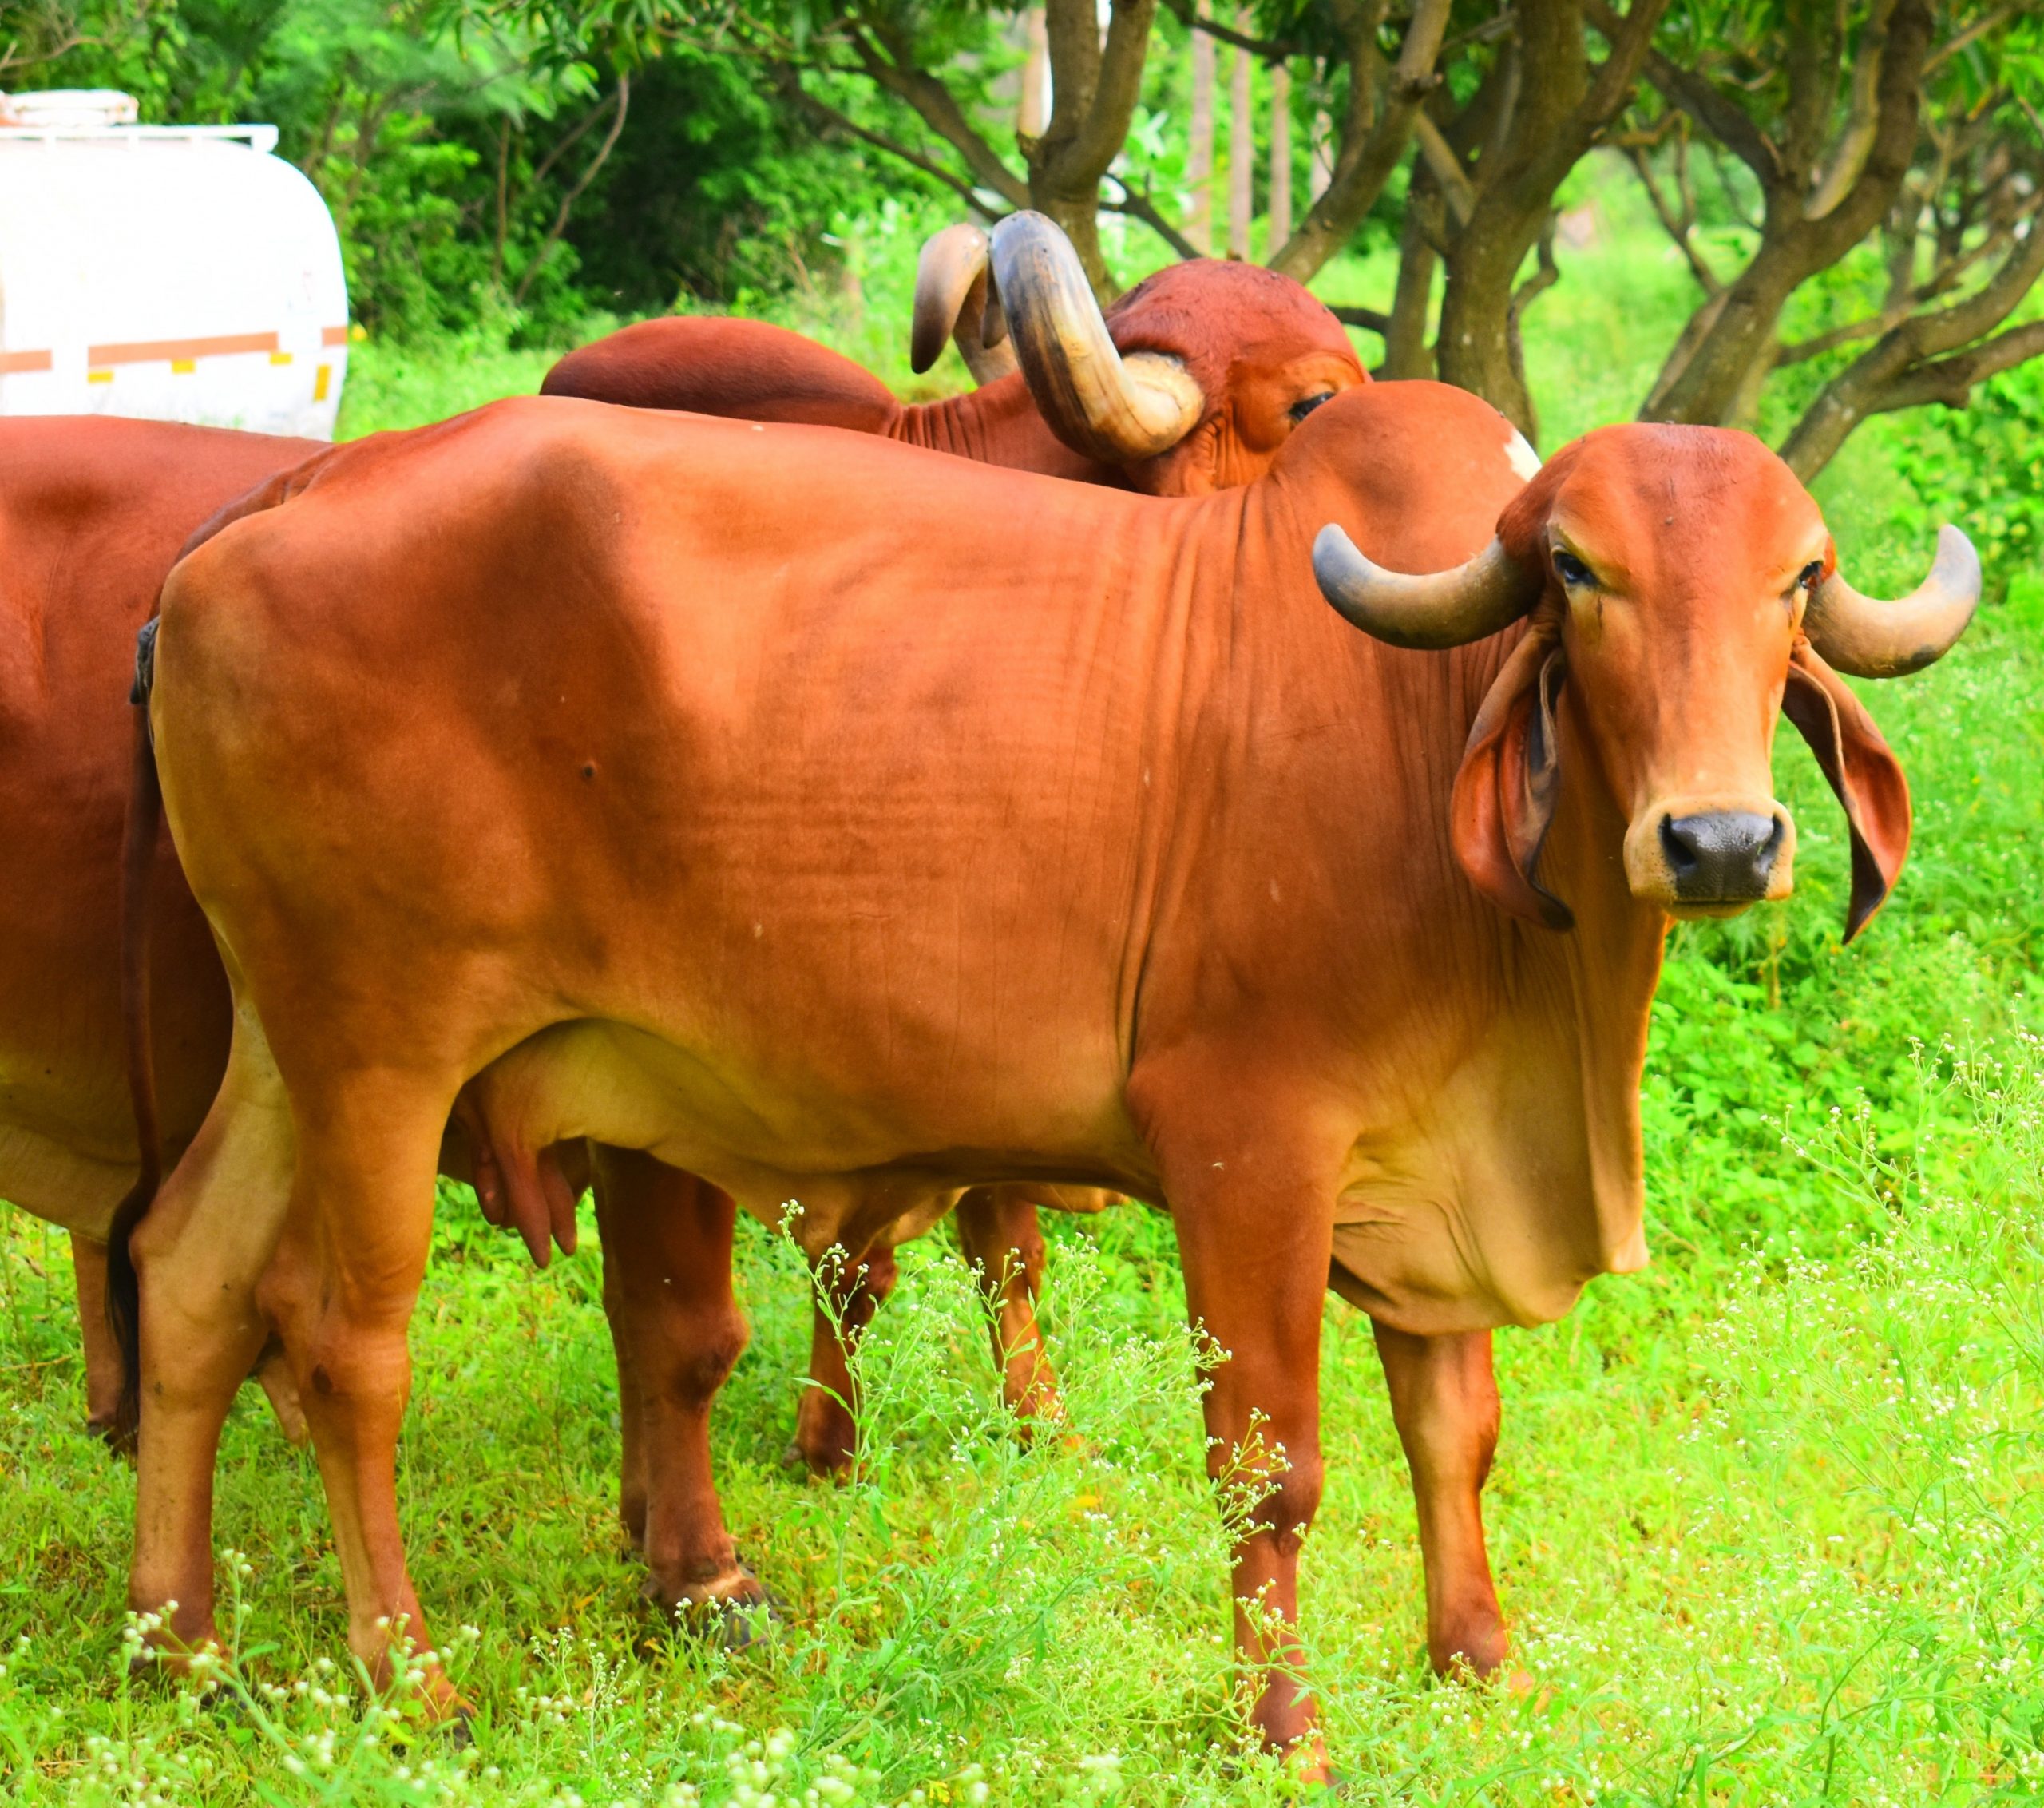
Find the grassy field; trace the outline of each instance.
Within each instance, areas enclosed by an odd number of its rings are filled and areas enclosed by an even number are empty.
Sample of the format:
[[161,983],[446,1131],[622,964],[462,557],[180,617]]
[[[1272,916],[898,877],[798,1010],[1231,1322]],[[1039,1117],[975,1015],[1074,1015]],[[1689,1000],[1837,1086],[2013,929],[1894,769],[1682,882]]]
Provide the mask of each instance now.
[[[1782,739],[1779,782],[1804,838],[1795,902],[1733,924],[1679,930],[1656,1011],[1646,1097],[1651,1271],[1599,1284],[1562,1325],[1499,1339],[1505,1436],[1487,1504],[1500,1586],[1534,1688],[1521,1696],[1429,1681],[1412,1509],[1365,1319],[1330,1302],[1323,1356],[1329,1485],[1305,1561],[1306,1632],[1333,1752],[1357,1802],[1911,1805],[2044,1798],[2044,1028],[2031,984],[2044,934],[2044,607],[2021,572],[2011,593],[1932,673],[1866,692],[1917,790],[1916,845],[1897,897],[1861,942],[1842,950],[1843,824],[1796,737]],[[1222,1540],[1202,1471],[1197,1389],[1168,1225],[1143,1210],[1056,1225],[1048,1318],[1076,1437],[1025,1450],[1004,1432],[973,1295],[937,1238],[917,1248],[868,1347],[867,1469],[849,1487],[810,1485],[782,1467],[807,1338],[802,1274],[785,1247],[746,1227],[741,1289],[755,1333],[717,1417],[719,1473],[739,1547],[790,1603],[792,1624],[770,1648],[732,1658],[670,1638],[641,1609],[612,1517],[617,1421],[596,1262],[585,1255],[535,1277],[516,1247],[450,1195],[414,1340],[418,1382],[402,1460],[402,1497],[416,1576],[457,1679],[483,1709],[471,1749],[409,1732],[400,1699],[370,1712],[347,1663],[339,1576],[314,1467],[279,1439],[252,1390],[228,1427],[216,1513],[224,1577],[240,1609],[228,1685],[212,1701],[126,1675],[121,1606],[133,1477],[85,1438],[62,1241],[14,1214],[1,1267],[0,1769],[10,1802],[683,1803],[1278,1802],[1283,1786],[1242,1743],[1231,1702]],[[1571,259],[1529,335],[1547,444],[1630,410],[1686,304],[1682,275],[1613,198],[1606,241]],[[1872,425],[1820,486],[1848,566],[1865,588],[1911,581],[1929,553],[1929,523],[1898,470],[1931,426]],[[429,357],[359,351],[345,429],[402,424],[534,384],[551,355],[467,347]],[[889,375],[902,257],[883,244],[865,277],[861,317],[823,322]],[[1362,260],[1329,273],[1329,291],[1380,299],[1385,272]]]

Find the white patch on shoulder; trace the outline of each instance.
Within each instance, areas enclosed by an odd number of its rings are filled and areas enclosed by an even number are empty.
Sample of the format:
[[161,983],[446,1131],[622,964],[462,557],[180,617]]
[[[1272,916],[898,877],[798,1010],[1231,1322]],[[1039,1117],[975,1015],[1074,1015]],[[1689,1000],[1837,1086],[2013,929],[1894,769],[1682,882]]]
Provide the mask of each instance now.
[[1542,462],[1528,442],[1515,427],[1509,427],[1505,454],[1512,470],[1523,481],[1529,481],[1542,469]]

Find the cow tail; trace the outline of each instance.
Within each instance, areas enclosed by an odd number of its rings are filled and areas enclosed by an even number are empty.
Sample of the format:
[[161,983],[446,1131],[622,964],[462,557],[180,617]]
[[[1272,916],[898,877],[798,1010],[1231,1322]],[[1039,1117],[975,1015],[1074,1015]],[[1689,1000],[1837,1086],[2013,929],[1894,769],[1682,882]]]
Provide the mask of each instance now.
[[151,1033],[149,936],[150,882],[162,824],[163,800],[149,723],[157,619],[153,617],[138,633],[131,704],[134,706],[132,779],[123,837],[121,904],[120,988],[127,1076],[140,1158],[137,1180],[115,1211],[109,1236],[107,1309],[109,1327],[121,1353],[123,1382],[112,1439],[117,1448],[133,1450],[139,1429],[140,1382],[139,1280],[130,1248],[132,1234],[156,1197],[161,1180],[161,1151]]

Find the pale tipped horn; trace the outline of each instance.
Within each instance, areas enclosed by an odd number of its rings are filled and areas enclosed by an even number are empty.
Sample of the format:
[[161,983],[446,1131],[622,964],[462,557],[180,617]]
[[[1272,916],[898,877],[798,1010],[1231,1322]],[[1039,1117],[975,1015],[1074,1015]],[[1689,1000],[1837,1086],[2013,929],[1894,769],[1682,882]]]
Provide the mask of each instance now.
[[1058,226],[1040,213],[1024,210],[996,224],[991,244],[995,285],[1030,391],[1053,432],[1074,450],[1106,463],[1124,464],[1153,457],[1182,441],[1205,412],[1206,398],[1178,359],[1148,352],[1122,356],[1112,341],[1077,255]]
[[941,355],[947,338],[955,342],[976,383],[981,385],[1013,373],[1018,366],[1012,347],[1002,343],[1006,328],[997,305],[990,305],[988,236],[980,228],[967,222],[945,228],[926,240],[920,253],[913,307],[910,355],[912,369],[919,374],[929,371]]
[[1836,569],[1812,592],[1806,608],[1804,632],[1825,662],[1839,671],[1868,679],[1906,676],[1932,664],[1950,649],[1971,622],[1979,599],[1983,575],[1978,555],[1966,534],[1949,524],[1939,529],[1936,557],[1928,577],[1914,592],[1890,602],[1871,598],[1853,589]]
[[1424,575],[1406,575],[1384,569],[1365,557],[1338,525],[1329,524],[1318,533],[1313,548],[1313,572],[1324,597],[1350,622],[1373,637],[1400,648],[1435,651],[1464,644],[1498,632],[1530,611],[1541,594],[1542,579],[1515,561],[1495,537],[1477,557],[1448,570]]

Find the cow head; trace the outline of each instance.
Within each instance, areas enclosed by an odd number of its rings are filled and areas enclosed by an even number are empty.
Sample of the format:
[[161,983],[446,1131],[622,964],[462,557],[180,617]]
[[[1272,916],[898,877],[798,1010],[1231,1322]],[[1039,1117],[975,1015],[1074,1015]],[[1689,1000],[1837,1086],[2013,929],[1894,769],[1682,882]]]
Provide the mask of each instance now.
[[1082,454],[1122,470],[1136,488],[1156,494],[1197,494],[1246,483],[1262,474],[1300,421],[1337,392],[1368,380],[1338,320],[1295,281],[1254,265],[1198,259],[1168,267],[1132,290],[1103,317],[1073,248],[1054,223],[1027,211],[1002,220],[989,239],[971,225],[949,228],[926,244],[919,267],[911,346],[913,367],[927,370],[951,335],[980,382],[1019,366],[1040,411],[1060,438]]
[[1792,890],[1795,826],[1771,793],[1770,755],[1776,712],[1786,713],[1809,743],[1848,815],[1854,862],[1848,940],[1887,896],[1905,858],[1911,827],[1907,787],[1893,755],[1837,671],[1880,678],[1913,672],[1942,656],[1966,627],[1979,598],[1979,565],[1963,534],[1944,527],[1931,573],[1913,593],[1891,603],[1868,599],[1845,582],[1818,507],[1781,461],[1748,434],[1705,427],[1625,426],[1603,429],[1563,450],[1507,508],[1486,552],[1454,571],[1409,578],[1375,567],[1335,525],[1316,540],[1314,565],[1323,593],[1351,622],[1393,645],[1439,648],[1469,642],[1525,617],[1531,621],[1480,708],[1455,785],[1452,829],[1456,855],[1473,882],[1504,909],[1559,928],[1571,921],[1565,904],[1540,883],[1539,858],[1561,783],[1555,709],[1566,683],[1592,757],[1627,820],[1622,858],[1632,895],[1678,916],[1726,916]]

